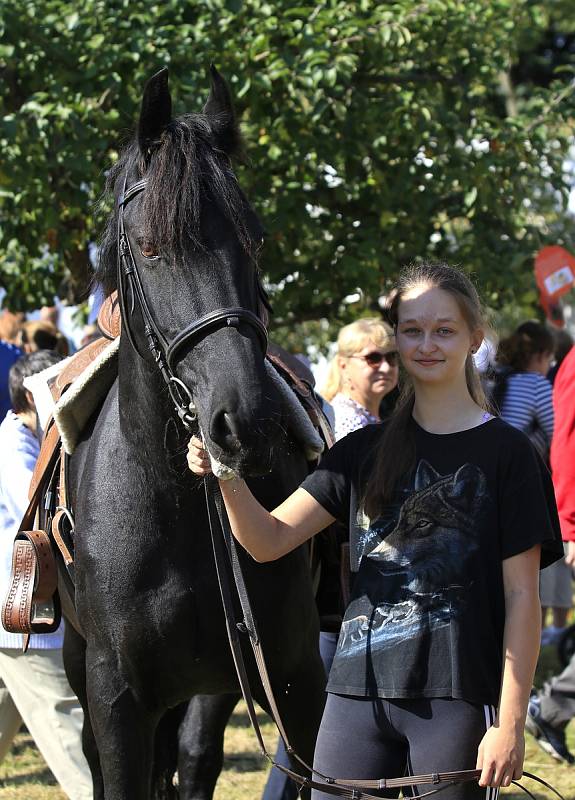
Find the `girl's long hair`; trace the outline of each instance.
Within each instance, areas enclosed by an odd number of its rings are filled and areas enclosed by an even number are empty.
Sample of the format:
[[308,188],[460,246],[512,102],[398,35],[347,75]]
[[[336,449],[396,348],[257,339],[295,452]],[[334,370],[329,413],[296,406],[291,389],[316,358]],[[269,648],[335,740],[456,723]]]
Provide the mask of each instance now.
[[[413,385],[407,376],[403,376],[401,393],[394,411],[388,420],[377,448],[374,463],[366,488],[363,504],[366,513],[370,519],[375,519],[392,500],[397,489],[404,479],[414,471],[416,457],[414,428],[412,422],[412,413],[415,399]],[[444,263],[424,262],[410,265],[401,271],[396,288],[392,294],[387,311],[387,318],[395,333],[397,327],[399,306],[404,295],[410,290],[418,286],[441,289],[449,293],[456,301],[470,331],[487,328],[480,299],[474,285],[463,272]],[[472,356],[469,353],[465,365],[465,378],[470,395],[477,404],[487,410],[489,406]]]
[[337,352],[330,362],[327,377],[319,393],[329,402],[343,389],[343,384],[339,361],[339,357],[349,357],[357,353],[365,347],[368,342],[372,342],[375,346],[384,349],[394,346],[394,334],[392,328],[383,320],[376,318],[363,318],[343,327],[338,334],[337,345]]

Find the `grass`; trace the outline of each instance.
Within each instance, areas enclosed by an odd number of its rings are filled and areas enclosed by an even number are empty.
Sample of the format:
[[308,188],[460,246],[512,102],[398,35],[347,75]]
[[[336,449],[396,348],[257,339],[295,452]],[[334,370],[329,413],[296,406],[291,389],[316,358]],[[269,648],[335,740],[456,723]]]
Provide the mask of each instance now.
[[[224,768],[216,789],[215,800],[257,800],[261,795],[268,771],[267,761],[259,755],[256,741],[243,706],[239,704],[226,731]],[[0,800],[66,800],[29,735],[21,733],[17,738],[10,754],[0,766]],[[575,767],[564,766],[556,763],[538,748],[531,737],[526,735],[527,750],[525,769],[536,774],[556,787],[567,800],[575,800]],[[559,669],[554,648],[543,648],[538,667],[536,680],[537,686]],[[259,716],[268,749],[273,753],[275,746],[274,726],[261,712]],[[540,800],[552,800],[555,796],[547,790],[525,779],[524,784]],[[527,796],[520,789],[502,790],[501,797],[507,800],[524,800]],[[568,742],[571,750],[575,753],[575,722],[571,722],[567,732]]]

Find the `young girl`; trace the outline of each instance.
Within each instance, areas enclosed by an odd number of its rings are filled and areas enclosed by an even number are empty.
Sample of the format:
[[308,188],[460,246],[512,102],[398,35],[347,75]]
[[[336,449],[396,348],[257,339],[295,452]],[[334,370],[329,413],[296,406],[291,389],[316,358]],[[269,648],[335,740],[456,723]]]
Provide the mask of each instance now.
[[[523,725],[539,647],[538,569],[562,555],[552,487],[548,473],[526,436],[487,412],[472,357],[482,341],[483,320],[477,292],[464,274],[443,264],[423,264],[403,271],[389,314],[402,364],[411,381],[389,422],[366,427],[340,440],[298,490],[270,514],[262,508],[240,478],[220,483],[234,535],[258,562],[277,559],[337,519],[349,523],[353,569],[357,574],[327,686],[328,698],[316,745],[314,768],[324,775],[345,779],[366,779],[481,768],[480,781],[442,790],[444,800],[490,798],[521,775],[524,755]],[[197,437],[190,442],[189,465],[197,475],[209,473],[209,459]],[[330,796],[325,792],[314,792],[314,800]]]

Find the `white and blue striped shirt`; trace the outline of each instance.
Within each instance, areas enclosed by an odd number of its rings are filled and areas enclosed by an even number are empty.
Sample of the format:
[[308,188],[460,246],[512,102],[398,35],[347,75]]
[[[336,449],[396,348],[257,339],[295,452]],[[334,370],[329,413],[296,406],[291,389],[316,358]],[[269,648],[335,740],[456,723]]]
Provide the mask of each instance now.
[[511,374],[507,380],[506,389],[501,408],[501,416],[503,420],[527,434],[534,445],[543,457],[547,459],[553,433],[554,417],[552,398],[552,387],[550,383],[543,375],[533,372],[520,372]]

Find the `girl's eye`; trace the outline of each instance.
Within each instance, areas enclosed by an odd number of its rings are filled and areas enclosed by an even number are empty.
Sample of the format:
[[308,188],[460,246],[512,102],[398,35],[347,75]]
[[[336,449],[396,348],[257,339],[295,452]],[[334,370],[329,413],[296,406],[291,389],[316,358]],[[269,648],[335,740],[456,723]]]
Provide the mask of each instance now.
[[441,334],[439,335],[449,335],[454,332],[450,329],[446,328],[441,328],[437,331]]
[[159,254],[151,243],[143,242],[140,248],[142,256],[148,259],[152,259],[159,258]]

